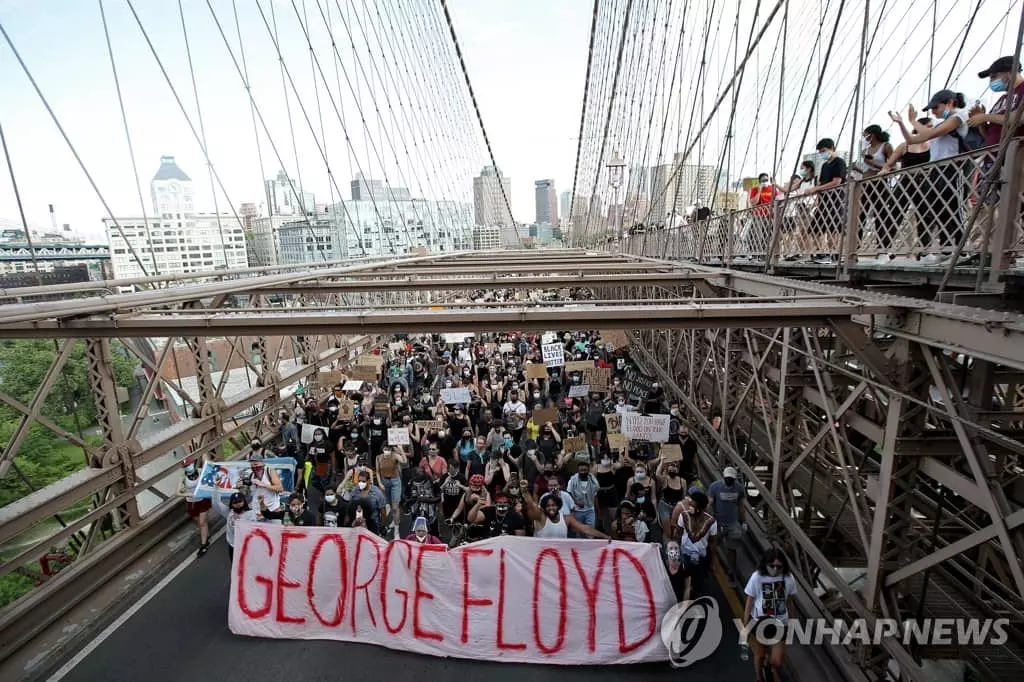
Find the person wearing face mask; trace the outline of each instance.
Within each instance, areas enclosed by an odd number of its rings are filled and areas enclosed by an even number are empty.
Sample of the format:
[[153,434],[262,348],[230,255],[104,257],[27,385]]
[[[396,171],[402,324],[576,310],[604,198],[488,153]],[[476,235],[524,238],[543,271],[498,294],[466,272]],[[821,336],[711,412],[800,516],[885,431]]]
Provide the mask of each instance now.
[[524,403],[519,400],[519,394],[517,390],[512,390],[509,394],[509,398],[503,407],[502,411],[505,422],[505,426],[513,435],[513,440],[518,440],[525,427],[527,409]]
[[596,499],[599,519],[599,525],[606,533],[610,531],[619,499],[616,483],[616,472],[620,466],[618,462],[613,460],[610,453],[606,450],[601,450],[593,470],[594,475],[598,485],[598,490]]
[[300,526],[313,526],[317,525],[313,512],[306,507],[305,501],[302,495],[298,493],[292,493],[289,497],[287,514],[284,519],[285,525]]
[[253,505],[258,515],[265,519],[272,520],[281,520],[285,514],[280,501],[280,495],[283,491],[283,486],[277,473],[273,468],[266,467],[262,453],[251,453],[249,458],[252,475],[251,482]]
[[700,589],[710,567],[709,557],[715,553],[718,527],[714,517],[707,513],[708,496],[700,490],[691,489],[688,494],[673,512],[673,539],[679,540],[683,555],[683,559],[692,578],[695,591]]
[[690,581],[681,558],[681,550],[678,542],[671,540],[665,544],[665,565],[675,597],[677,602],[689,601],[690,591]]
[[511,509],[512,498],[505,492],[499,492],[494,498],[494,506],[485,507],[478,501],[470,511],[467,517],[470,523],[484,526],[487,530],[490,537],[497,537],[507,535],[525,536],[525,524],[522,516]]
[[670,526],[673,509],[683,499],[686,481],[679,474],[679,461],[666,461],[662,459],[659,464],[655,476],[659,484],[658,518],[663,531],[666,535],[670,534]]
[[[652,504],[656,503],[654,491],[654,481],[648,474],[648,469],[646,463],[639,461],[635,464],[633,480],[630,486],[638,484],[642,486],[644,491],[644,495],[650,500]],[[656,518],[653,514],[650,518]]]
[[567,491],[573,500],[573,515],[577,522],[590,527],[594,527],[596,522],[596,512],[595,508],[598,483],[590,474],[590,463],[581,461],[578,466],[578,471],[570,479],[567,486]]
[[[937,238],[939,248],[947,250],[958,246],[963,235],[964,223],[961,212],[965,198],[963,193],[973,166],[963,161],[933,165],[928,174],[928,191],[918,225],[918,239],[924,249],[928,250]],[[932,96],[925,108],[937,122],[933,126],[918,128],[916,134],[911,132],[901,116],[895,112],[890,112],[891,119],[898,124],[907,144],[931,143],[929,149],[932,162],[953,158],[967,151],[963,142],[969,131],[969,115],[963,95],[949,90],[941,90]],[[944,259],[933,250],[922,262],[939,263]],[[918,119],[916,111],[912,105],[908,110],[908,116],[911,121]]]
[[335,486],[327,486],[324,492],[323,499],[320,506],[320,517],[321,525],[325,527],[337,527],[344,521],[346,514],[346,506],[344,502],[337,493]]
[[763,631],[766,641],[773,642],[770,646],[763,646],[756,637],[751,637],[750,645],[753,652],[753,661],[758,681],[761,677],[765,659],[769,659],[774,679],[781,679],[780,674],[786,658],[785,636],[778,637],[778,633],[788,625],[789,618],[798,589],[787,559],[780,549],[772,547],[764,553],[745,587],[746,603],[743,621],[745,626],[765,620],[770,621],[769,626],[755,625],[748,630],[753,633]]
[[215,478],[218,490],[212,496],[212,505],[225,520],[225,539],[227,544],[229,559],[233,558],[233,551],[235,539],[235,529],[238,521],[247,521],[254,522],[258,520],[255,510],[251,509],[245,495],[240,492],[235,492],[230,495],[229,502],[225,504],[219,491],[224,478],[219,474]]
[[408,464],[408,458],[401,446],[385,447],[375,460],[376,470],[376,478],[383,487],[384,496],[389,505],[390,513],[390,530],[396,534],[401,514],[402,484],[401,469]]
[[[196,524],[200,534],[200,547],[197,553],[197,557],[203,557],[209,548],[208,513],[212,506],[211,499],[199,499],[195,497],[196,490],[199,484],[202,467],[197,465],[196,460],[188,460],[185,464],[181,481],[178,487],[177,494],[186,498],[186,509],[189,516]],[[205,466],[205,458],[202,462]]]
[[728,564],[725,568],[730,581],[735,581],[737,574],[737,552],[743,536],[746,531],[745,512],[743,505],[745,494],[743,487],[737,480],[738,476],[737,469],[727,466],[722,473],[723,479],[712,483],[707,490],[711,512],[718,524],[720,537],[722,537],[727,556]]
[[409,542],[423,544],[439,545],[444,543],[436,536],[430,534],[428,521],[425,517],[419,516],[414,520],[412,528],[412,533],[405,538]]
[[812,232],[822,236],[821,246],[827,250],[825,257],[817,259],[824,261],[829,259],[833,253],[838,255],[839,237],[843,232],[846,223],[845,204],[842,191],[831,192],[846,181],[847,173],[846,161],[835,153],[835,142],[829,138],[822,138],[816,146],[819,175],[818,184],[806,190],[805,195],[816,198]]
[[625,394],[619,393],[616,398],[615,412],[619,414],[635,411],[635,407],[627,402]]
[[[986,69],[978,74],[979,78],[989,80],[989,89],[993,92],[1001,95],[988,113],[980,113],[972,115],[967,122],[970,127],[978,127],[985,136],[984,147],[999,145],[1003,129],[1006,124],[1008,113],[1020,108],[1024,102],[1024,80],[1019,63],[1015,71],[1013,64],[1014,60],[1013,56],[1004,56],[996,60]],[[1019,126],[1015,132],[1014,137],[1024,136],[1024,120],[1018,120]]]
[[307,446],[307,458],[311,465],[310,478],[307,488],[321,491],[332,482],[335,470],[333,463],[335,453],[327,440],[325,430],[318,427],[314,432],[313,439]]
[[[637,519],[645,524],[646,529],[645,536],[651,533],[652,529],[657,528],[656,524],[657,514],[656,507],[653,500],[649,496],[649,490],[639,483],[632,483],[627,499],[634,504],[634,513]],[[642,541],[638,536],[638,541]]]
[[505,489],[511,477],[511,470],[508,462],[502,457],[502,453],[497,454],[491,453],[483,472],[486,486],[492,494]]
[[[460,460],[464,465],[470,461],[472,455],[477,447],[477,439],[475,438],[471,429],[467,427],[462,429],[461,437],[455,446]],[[482,468],[486,457],[481,456],[480,468]]]
[[358,476],[355,488],[352,492],[350,503],[351,516],[354,526],[356,520],[361,520],[363,525],[370,531],[376,534],[380,534],[380,526],[383,510],[387,503],[381,490],[376,486],[371,484],[369,471],[361,471]]

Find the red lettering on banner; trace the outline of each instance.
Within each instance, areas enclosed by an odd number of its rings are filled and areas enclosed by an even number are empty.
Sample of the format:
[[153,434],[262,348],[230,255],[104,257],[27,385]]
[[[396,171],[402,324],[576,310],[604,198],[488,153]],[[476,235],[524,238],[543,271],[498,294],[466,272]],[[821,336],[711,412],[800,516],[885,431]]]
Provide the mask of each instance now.
[[305,617],[296,617],[288,616],[284,611],[285,589],[295,589],[301,587],[301,583],[287,579],[285,570],[287,559],[289,544],[291,540],[297,540],[305,539],[307,535],[303,532],[285,531],[281,533],[281,550],[279,556],[277,575],[276,596],[276,620],[281,623],[287,623],[300,624],[306,621]]
[[440,642],[444,639],[442,635],[438,633],[422,629],[420,625],[420,599],[434,599],[434,594],[421,590],[421,582],[423,558],[427,552],[447,552],[447,547],[440,545],[430,545],[420,544],[415,573],[415,587],[413,603],[413,635],[418,639],[426,639]]
[[575,548],[571,550],[574,563],[585,594],[589,614],[588,625],[588,645],[591,652],[596,651],[596,642],[597,598],[607,556],[607,548],[602,549],[594,577],[593,583],[588,583],[579,559],[579,552]]
[[[650,581],[642,564],[630,552],[616,547],[613,551],[613,570],[616,600],[618,612],[619,647],[620,653],[626,654],[637,649],[649,640],[655,633],[657,624],[656,611],[652,589]],[[620,557],[625,557],[630,561],[642,580],[645,595],[648,601],[648,633],[638,641],[631,643],[626,643],[626,636],[624,614],[624,606],[621,585]]]
[[255,538],[259,538],[266,542],[268,549],[269,556],[273,557],[273,542],[266,532],[258,528],[251,531],[243,540],[238,564],[237,595],[240,608],[245,615],[252,619],[259,619],[264,617],[270,612],[272,605],[272,599],[273,581],[265,576],[258,576],[254,578],[255,582],[265,586],[265,605],[257,609],[252,608],[248,603],[245,590],[245,568],[249,550],[249,542]]
[[463,593],[461,642],[464,644],[468,643],[469,617],[469,607],[491,606],[494,602],[490,599],[484,598],[474,598],[469,595],[470,585],[470,578],[469,559],[473,556],[490,556],[494,550],[481,548],[466,547],[460,550],[463,580]]
[[496,645],[499,650],[526,650],[526,643],[510,643],[504,641],[504,630],[503,630],[505,610],[505,598],[506,594],[505,585],[506,570],[505,565],[505,548],[500,549],[499,572],[499,592],[496,639]]
[[[541,551],[535,560],[533,595],[533,625],[535,642],[540,651],[546,654],[554,654],[561,650],[565,642],[567,615],[566,571],[562,558],[554,548],[548,547]],[[541,641],[540,624],[540,593],[541,579],[540,570],[545,558],[550,556],[555,559],[558,574],[559,614],[558,634],[554,645],[550,648]]]
[[[346,545],[341,535],[335,534],[322,535],[315,546],[309,563],[307,587],[307,599],[312,611],[321,624],[328,627],[337,627],[344,618],[348,586]],[[325,619],[318,609],[315,603],[314,584],[318,561],[324,545],[332,541],[338,549],[339,561],[340,586],[336,602],[337,607],[335,615],[329,619]]]
[[406,568],[411,566],[411,547],[406,541],[400,540],[388,544],[384,554],[382,576],[380,586],[380,595],[382,606],[382,615],[385,626],[390,634],[395,634],[402,630],[406,622],[409,595],[407,590],[396,588],[394,592],[402,596],[403,601],[402,608],[402,617],[400,623],[393,628],[388,618],[387,588],[390,571],[389,562],[393,550],[397,547],[404,547],[407,553]]
[[[380,557],[380,552],[375,542],[361,533],[357,539],[353,570],[353,581],[351,611],[351,625],[354,635],[356,631],[356,592],[363,591],[371,623],[376,629],[376,621],[369,595],[369,587],[379,571]],[[368,544],[373,550],[376,556],[373,563],[374,569],[372,575],[364,582],[360,584],[358,575],[359,567],[359,561],[364,542]]]

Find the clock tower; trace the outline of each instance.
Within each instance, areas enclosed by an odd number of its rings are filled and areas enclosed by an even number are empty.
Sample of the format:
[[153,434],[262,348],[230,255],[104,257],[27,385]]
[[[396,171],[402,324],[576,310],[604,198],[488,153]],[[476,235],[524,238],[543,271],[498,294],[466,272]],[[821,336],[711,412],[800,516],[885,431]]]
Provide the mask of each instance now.
[[159,216],[169,216],[173,218],[180,218],[192,215],[194,211],[193,196],[193,182],[176,164],[173,156],[162,156],[160,167],[151,182],[151,192],[154,212]]

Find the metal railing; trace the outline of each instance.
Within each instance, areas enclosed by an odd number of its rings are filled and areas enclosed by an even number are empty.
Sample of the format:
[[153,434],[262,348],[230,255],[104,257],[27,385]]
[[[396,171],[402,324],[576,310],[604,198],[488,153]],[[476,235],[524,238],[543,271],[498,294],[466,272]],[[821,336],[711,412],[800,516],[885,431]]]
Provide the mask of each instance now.
[[[961,261],[975,265],[981,255],[989,254],[993,268],[1007,269],[1024,250],[1024,189],[1022,182],[1023,140],[1012,140],[996,191],[986,200],[981,199],[982,179],[997,160],[997,148],[988,148],[892,172],[851,178],[839,187],[808,195],[796,193],[767,205],[756,206],[695,222],[663,228],[637,230],[619,240],[618,249],[623,253],[709,264],[763,263],[768,270],[782,262],[814,262],[834,264],[841,269],[873,259],[899,259],[941,263],[962,244]],[[979,203],[983,204],[972,226],[970,217]]]

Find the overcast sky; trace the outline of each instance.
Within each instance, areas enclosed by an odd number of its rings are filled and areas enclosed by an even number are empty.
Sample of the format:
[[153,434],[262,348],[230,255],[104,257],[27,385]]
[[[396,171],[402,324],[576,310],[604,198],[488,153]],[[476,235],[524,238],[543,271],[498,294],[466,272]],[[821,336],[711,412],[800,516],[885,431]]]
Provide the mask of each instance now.
[[[221,209],[262,198],[261,181],[283,166],[321,201],[348,195],[348,180],[358,170],[409,187],[415,195],[471,201],[472,178],[488,160],[463,84],[449,75],[447,90],[434,85],[448,38],[437,2],[421,0],[259,0],[268,21],[278,22],[278,40],[292,81],[284,83],[273,42],[254,1],[238,1],[239,24],[253,95],[263,121],[254,126],[245,88],[204,0],[182,0],[209,152],[219,180],[213,190],[203,154],[125,1],[104,1],[144,199],[149,211],[148,183],[164,154],[172,154],[196,182],[198,209]],[[513,182],[512,207],[518,221],[533,221],[533,180],[554,177],[559,193],[572,187],[592,9],[590,0],[450,0],[450,6],[495,158]],[[140,206],[96,0],[0,0],[0,20],[32,73],[111,210],[118,215],[139,215]],[[5,42],[0,42],[0,73],[4,74],[0,114],[30,224],[48,226],[47,204],[55,203],[58,220],[97,240],[106,211]],[[889,8],[885,17],[871,17],[882,26],[874,58],[869,62],[864,118],[885,124],[885,109],[925,103],[932,6],[924,1]],[[985,0],[962,52],[959,37],[977,4],[972,0],[939,0],[936,5],[935,72],[948,71],[959,51],[954,78],[968,97],[991,101],[976,73],[995,57],[1011,52],[1022,0],[1008,4]],[[775,150],[772,78],[782,77],[770,59],[778,43],[782,17],[764,39],[741,90],[735,175],[768,165]],[[198,123],[178,6],[174,0],[134,0],[139,16],[194,125]],[[831,132],[849,107],[864,1],[849,0],[812,137]],[[823,2],[792,0],[785,89],[792,110],[803,75],[799,67],[824,49],[813,41]],[[708,109],[731,72],[734,2],[718,2],[723,27],[709,54],[715,70],[703,99]],[[211,0],[236,59],[241,55],[230,0]],[[676,106],[660,156],[668,155],[693,132]],[[18,220],[6,166],[0,158],[0,220]],[[724,117],[714,121],[699,147],[714,158],[724,136]],[[690,45],[681,64],[680,83],[694,83],[697,49]],[[752,3],[743,0],[741,48],[755,28]],[[338,75],[321,9],[329,13],[343,73]],[[302,26],[308,26],[327,86],[311,60]],[[688,24],[698,32],[707,3],[695,1]],[[655,25],[660,3],[639,3]],[[640,119],[622,115],[619,138]],[[643,71],[631,71],[635,92],[640,92]],[[769,92],[757,110],[758,95],[767,82]],[[623,0],[609,0],[606,12],[623,5]],[[787,164],[798,150],[784,150]],[[659,55],[645,57],[654,66]]]

